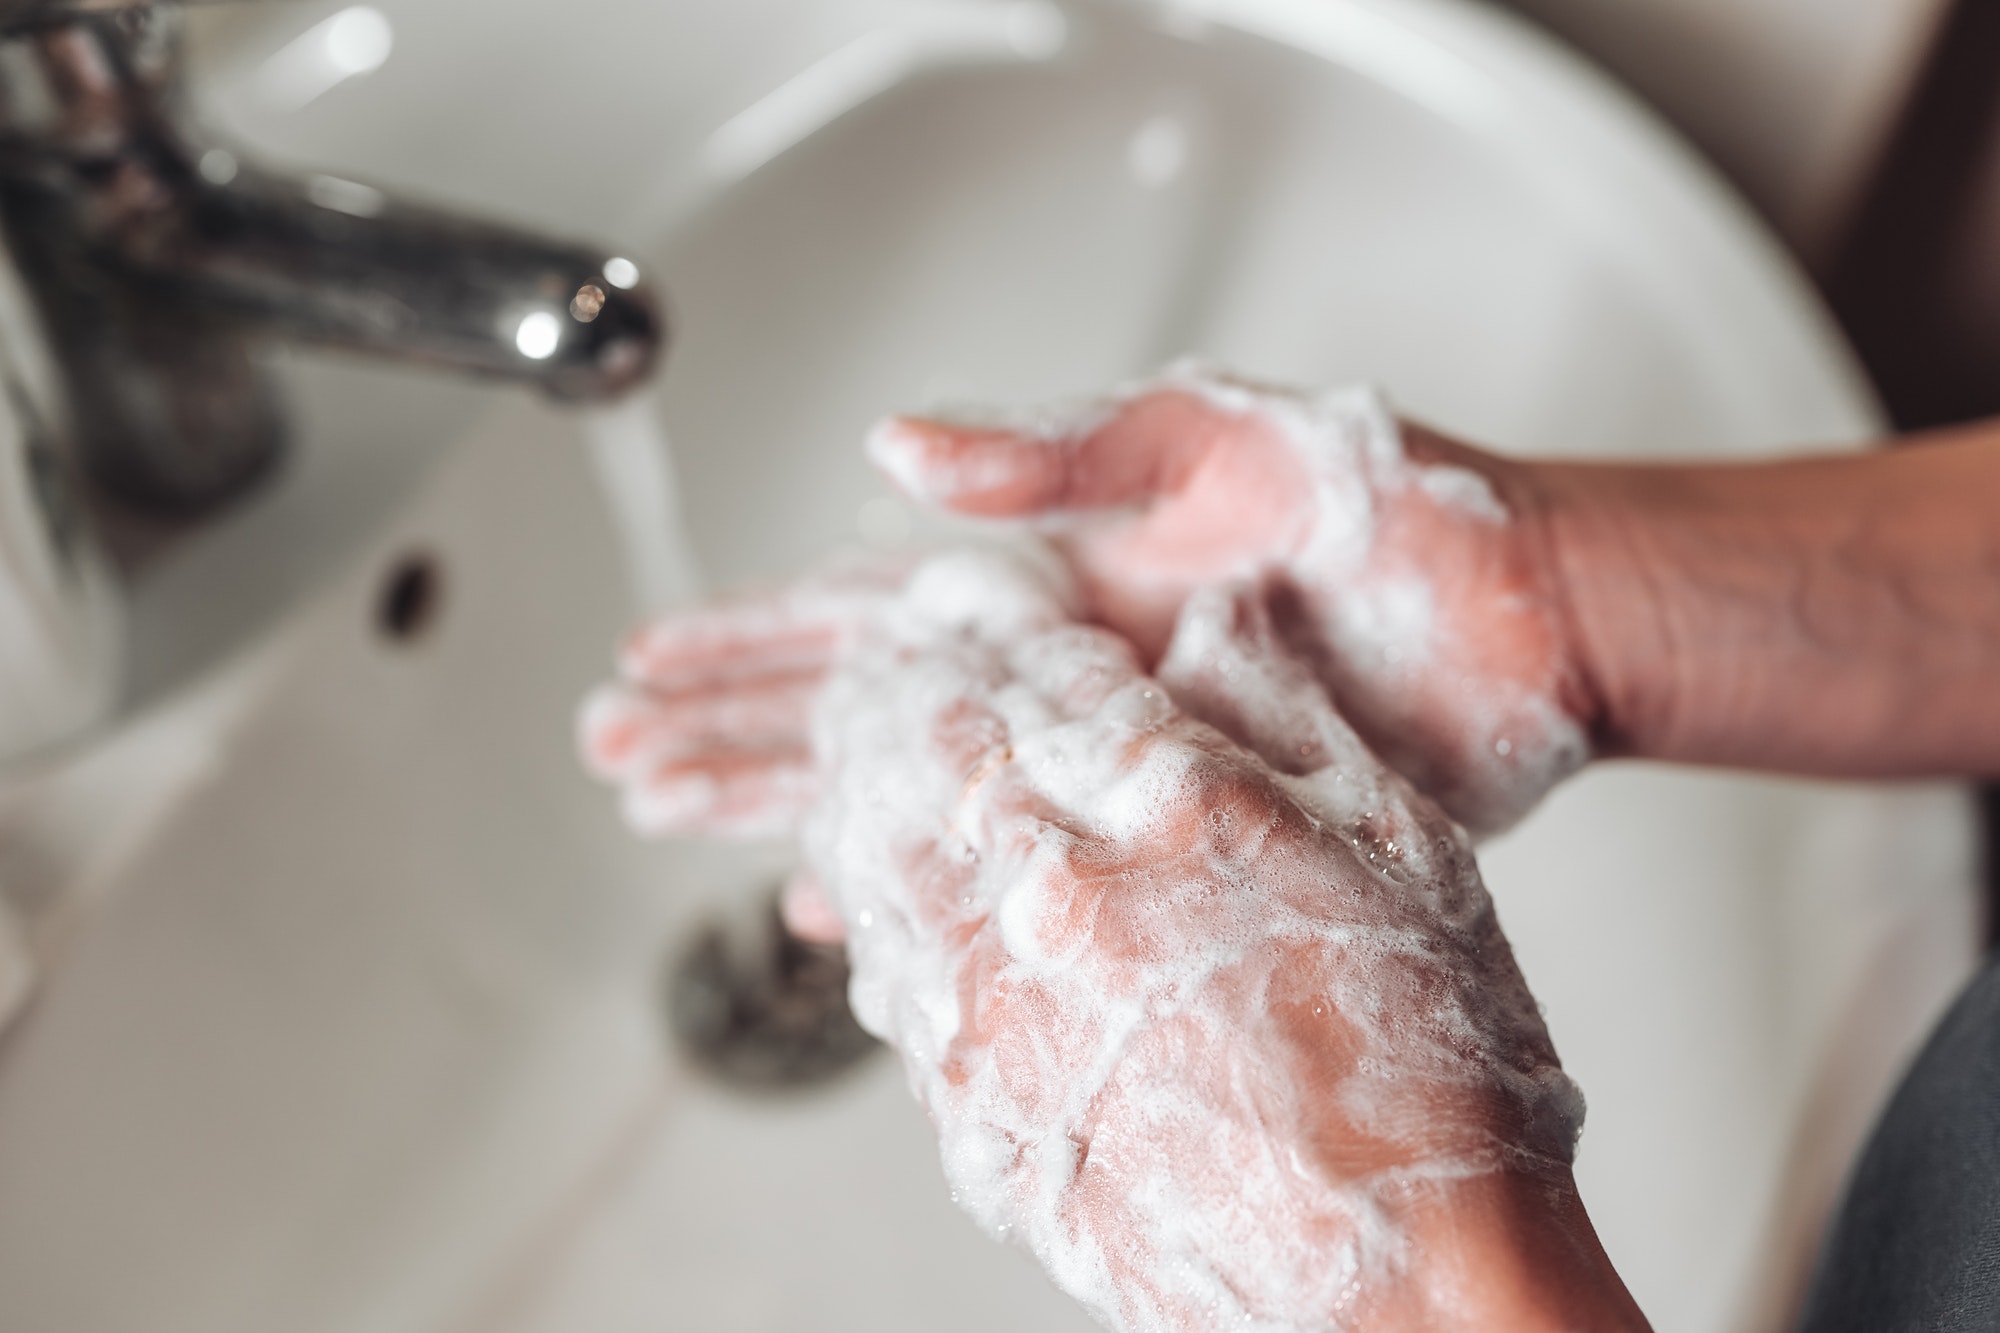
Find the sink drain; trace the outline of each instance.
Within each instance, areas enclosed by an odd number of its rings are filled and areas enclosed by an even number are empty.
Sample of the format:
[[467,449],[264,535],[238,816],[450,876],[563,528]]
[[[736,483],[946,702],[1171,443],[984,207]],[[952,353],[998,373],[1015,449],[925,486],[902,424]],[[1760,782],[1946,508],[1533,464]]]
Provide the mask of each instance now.
[[847,1004],[848,965],[842,948],[801,941],[783,928],[775,896],[738,919],[715,919],[702,928],[669,970],[666,999],[670,1029],[694,1062],[728,1084],[762,1090],[796,1089],[822,1083],[860,1062],[882,1046],[857,1024]]

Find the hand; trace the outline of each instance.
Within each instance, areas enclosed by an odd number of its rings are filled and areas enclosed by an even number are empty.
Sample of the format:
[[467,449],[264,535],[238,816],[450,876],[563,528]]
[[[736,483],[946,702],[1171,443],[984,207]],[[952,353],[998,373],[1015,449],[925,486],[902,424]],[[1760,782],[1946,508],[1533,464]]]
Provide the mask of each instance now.
[[1306,397],[1231,381],[1192,367],[1180,368],[1085,409],[995,426],[901,416],[881,424],[868,441],[873,460],[912,498],[972,515],[1044,518],[1073,565],[1093,614],[1154,656],[1163,650],[1181,606],[1196,589],[1231,581],[1256,583],[1288,642],[1307,659],[1341,711],[1383,757],[1474,832],[1493,832],[1518,820],[1550,787],[1586,760],[1592,710],[1534,523],[1508,498],[1507,464],[1393,419],[1370,392],[1348,391]]
[[639,833],[751,837],[791,835],[818,798],[819,782],[810,751],[810,722],[830,667],[862,626],[879,616],[908,573],[904,564],[873,564],[833,570],[775,590],[746,595],[654,622],[630,634],[617,657],[618,680],[591,693],[579,715],[579,745],[586,765],[596,776],[621,788],[626,821]]
[[[578,733],[583,762],[594,775],[619,787],[627,823],[642,834],[751,838],[795,835],[821,795],[821,776],[813,763],[811,725],[832,665],[855,647],[856,637],[884,620],[909,574],[909,561],[877,561],[831,569],[783,587],[737,597],[648,624],[631,634],[618,655],[618,680],[593,691],[580,711]],[[830,944],[844,939],[845,926],[809,867],[793,874],[780,901],[785,923],[799,937]],[[1065,582],[1053,564],[1044,568],[1040,599]]]
[[[848,928],[856,1015],[897,1048],[939,1131],[946,1173],[959,1200],[994,1234],[1021,1239],[1064,1287],[1118,1329],[1643,1327],[1595,1242],[1568,1173],[1581,1102],[1560,1069],[1457,829],[1361,746],[1306,670],[1282,654],[1259,599],[1215,593],[1193,599],[1156,683],[1120,639],[1070,622],[1074,607],[1040,580],[985,557],[936,559],[840,629],[812,735],[820,804],[807,825],[807,855]],[[684,626],[667,636],[676,650],[723,639]]]

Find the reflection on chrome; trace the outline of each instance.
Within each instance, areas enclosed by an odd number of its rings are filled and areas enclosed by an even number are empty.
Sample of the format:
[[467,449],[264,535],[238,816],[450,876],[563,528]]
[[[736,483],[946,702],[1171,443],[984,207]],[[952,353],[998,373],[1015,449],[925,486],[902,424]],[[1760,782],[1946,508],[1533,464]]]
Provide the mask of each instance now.
[[606,298],[605,292],[594,284],[585,284],[577,290],[570,303],[569,309],[572,316],[580,322],[588,323],[594,320],[603,308]]
[[639,270],[631,260],[621,257],[614,257],[605,261],[603,268],[603,275],[610,284],[620,289],[628,290],[636,286],[640,278]]
[[561,327],[557,316],[547,311],[536,311],[526,315],[520,321],[515,332],[515,345],[522,355],[534,360],[545,360],[554,354],[560,341]]

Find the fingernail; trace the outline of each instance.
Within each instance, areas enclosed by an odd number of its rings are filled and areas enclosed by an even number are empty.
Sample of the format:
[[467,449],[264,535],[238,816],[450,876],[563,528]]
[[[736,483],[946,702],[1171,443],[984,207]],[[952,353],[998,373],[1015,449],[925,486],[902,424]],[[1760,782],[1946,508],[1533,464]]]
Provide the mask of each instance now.
[[929,440],[923,429],[906,417],[889,417],[875,424],[866,435],[865,446],[867,457],[896,487],[913,499],[924,501],[940,498],[936,488],[939,482],[949,479],[939,474],[949,470],[926,467]]

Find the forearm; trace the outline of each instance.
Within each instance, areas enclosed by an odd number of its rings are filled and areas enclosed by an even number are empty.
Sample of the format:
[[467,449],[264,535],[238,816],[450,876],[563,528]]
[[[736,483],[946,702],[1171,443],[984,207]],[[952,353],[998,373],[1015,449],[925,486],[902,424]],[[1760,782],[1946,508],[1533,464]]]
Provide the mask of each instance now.
[[1745,466],[1526,465],[1509,482],[1532,517],[1568,626],[1601,750],[1606,753],[1832,776],[1977,775],[2000,769],[2000,425],[1985,425],[1868,455],[1804,459]]

